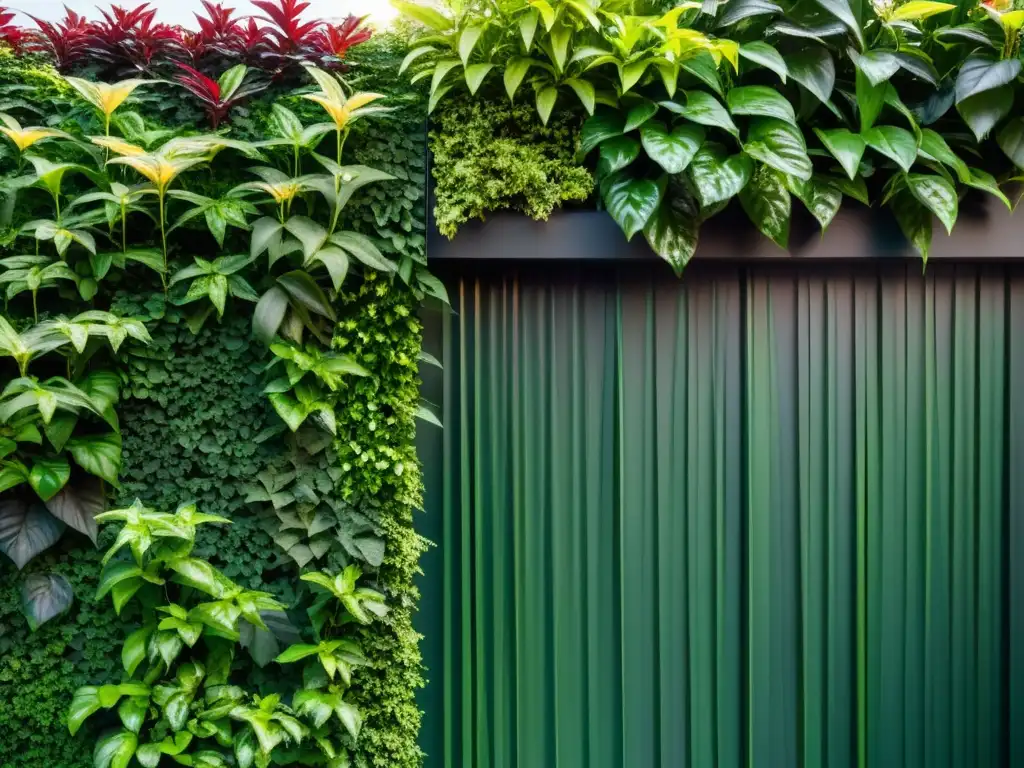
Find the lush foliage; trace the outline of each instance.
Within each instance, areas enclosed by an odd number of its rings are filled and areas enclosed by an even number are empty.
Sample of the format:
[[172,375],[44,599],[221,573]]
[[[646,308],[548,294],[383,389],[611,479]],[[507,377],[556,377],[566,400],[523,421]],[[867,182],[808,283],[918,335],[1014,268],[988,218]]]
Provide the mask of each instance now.
[[[288,707],[279,693],[259,697],[232,683],[232,661],[243,642],[255,659],[296,634],[285,613],[285,607],[269,593],[244,589],[204,560],[192,556],[198,525],[231,523],[226,518],[201,513],[194,505],[183,505],[173,514],[155,511],[136,501],[131,507],[99,514],[97,521],[122,523],[115,542],[106,554],[96,599],[109,594],[118,615],[133,601],[139,604],[142,626],[127,637],[120,652],[124,672],[119,682],[77,689],[67,721],[73,735],[86,720],[102,710],[116,711],[119,724],[96,743],[94,761],[97,766],[128,766],[133,757],[141,766],[157,766],[165,754],[184,764],[211,768],[232,765],[242,768],[269,765],[276,751],[291,752],[289,759],[309,764],[347,765],[362,724],[361,714],[344,696],[355,670],[367,663],[358,643],[344,636],[346,622],[370,623],[387,612],[381,593],[356,585],[361,571],[354,565],[336,576],[316,571],[301,576],[320,591],[309,611],[315,643],[294,642],[275,658],[280,665],[310,659]],[[335,716],[344,728],[344,740],[338,741],[327,726]]]
[[452,238],[460,226],[473,218],[484,218],[485,213],[503,208],[519,210],[536,219],[547,219],[555,208],[569,201],[586,201],[594,191],[593,175],[574,160],[578,144],[579,123],[569,113],[558,114],[545,126],[527,105],[461,99],[448,104],[436,114],[435,130],[430,135],[435,171],[435,217],[439,231]]
[[[0,155],[3,239],[5,309],[4,350],[11,379],[38,377],[30,391],[8,392],[41,438],[2,418],[15,449],[4,455],[5,479],[25,478],[0,498],[36,526],[67,513],[42,497],[59,484],[86,522],[48,552],[25,566],[25,612],[38,630],[0,609],[8,645],[0,675],[0,726],[33,717],[39,728],[3,740],[0,765],[90,765],[81,743],[99,737],[98,762],[126,759],[135,733],[112,710],[92,716],[72,742],[56,732],[63,705],[48,700],[81,685],[112,696],[107,650],[133,630],[170,619],[205,626],[193,649],[159,672],[145,716],[154,744],[185,747],[195,765],[236,758],[198,721],[209,708],[210,650],[202,633],[227,634],[235,654],[231,682],[243,691],[235,714],[256,717],[254,765],[272,753],[277,761],[385,766],[420,764],[414,695],[423,678],[411,618],[416,596],[412,581],[422,544],[410,526],[421,482],[412,443],[417,413],[432,418],[417,402],[418,326],[410,317],[426,294],[444,297],[442,286],[424,270],[422,100],[396,80],[402,42],[384,37],[364,46],[366,32],[352,20],[338,30],[316,23],[291,46],[268,78],[259,76],[270,56],[233,65],[222,51],[141,77],[106,82],[81,59],[64,80],[27,55],[7,66],[0,50],[0,82],[15,86],[0,97],[6,140]],[[233,597],[210,600],[186,585],[165,586],[170,613],[157,616],[152,600],[130,601],[119,618],[94,597],[100,561],[85,547],[109,496],[128,504],[136,496],[166,510],[186,499],[233,524],[201,526],[171,547],[188,549]],[[289,605],[287,624],[262,617],[270,635],[236,625],[237,634],[199,622],[200,606],[256,592],[272,607]],[[407,471],[376,462],[373,477],[348,459],[356,438],[365,445],[366,391],[379,392],[381,444]],[[394,608],[370,618],[363,603],[319,617],[318,585],[295,576],[329,569],[343,604],[380,595]],[[274,671],[273,659],[292,642],[319,648],[309,659],[335,681],[303,689],[302,669]],[[298,67],[320,45],[330,45],[357,70],[362,55],[372,68],[343,84],[326,72]],[[286,485],[294,500],[284,521],[256,497],[255,477]],[[286,728],[280,744],[258,739],[265,715],[279,725],[289,703],[304,731],[301,745]],[[184,731],[169,731],[166,692],[157,685],[194,693]],[[316,561],[293,557],[298,521],[305,521]],[[77,418],[64,447],[50,424],[67,412]],[[201,112],[232,131],[195,135]],[[82,380],[109,371],[110,388],[95,394]],[[235,719],[234,733],[248,746],[252,718]],[[152,566],[165,581],[174,571],[172,557]],[[356,569],[378,592],[352,586]],[[394,105],[377,93],[396,83]],[[291,92],[298,73],[314,86]],[[110,546],[113,533],[99,531],[97,542]],[[28,649],[47,636],[46,654]],[[37,549],[46,538],[20,536]],[[284,3],[297,16],[303,4]],[[121,73],[125,62],[102,71]]]
[[427,28],[404,62],[414,78],[430,78],[432,108],[455,89],[466,89],[482,100],[518,99],[523,88],[533,89],[528,99],[546,121],[562,103],[591,115],[583,128],[583,151],[594,158],[602,202],[629,239],[642,231],[654,250],[680,271],[695,250],[700,225],[736,198],[756,226],[783,248],[787,245],[794,196],[826,227],[846,197],[889,206],[910,242],[927,258],[934,216],[950,232],[957,218],[959,198],[973,187],[1010,204],[1000,186],[1017,178],[1024,165],[1024,122],[1010,113],[1020,90],[1020,42],[1024,11],[916,0],[872,4],[859,0],[830,0],[782,5],[761,0],[730,0],[726,3],[677,2],[665,12],[647,13],[635,3],[619,0],[496,0],[460,3],[451,15],[407,2],[396,5]]

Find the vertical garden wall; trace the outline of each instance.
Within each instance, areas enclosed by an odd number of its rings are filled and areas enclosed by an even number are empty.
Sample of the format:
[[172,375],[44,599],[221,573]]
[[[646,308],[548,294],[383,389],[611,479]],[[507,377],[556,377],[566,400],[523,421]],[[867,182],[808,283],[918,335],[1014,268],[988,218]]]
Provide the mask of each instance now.
[[4,392],[0,400],[0,632],[0,766],[225,765],[419,766],[417,694],[425,682],[412,617],[418,598],[413,582],[425,542],[412,530],[423,484],[413,443],[419,406],[420,305],[439,286],[425,270],[423,100],[396,76],[406,45],[397,35],[374,35],[354,17],[334,26],[306,17],[300,3],[261,3],[266,17],[251,23],[211,4],[194,33],[163,27],[148,10],[113,10],[94,23],[69,14],[61,25],[38,24],[42,33],[15,28],[1,12],[0,102],[6,142],[0,155],[0,282],[5,300],[0,332]]

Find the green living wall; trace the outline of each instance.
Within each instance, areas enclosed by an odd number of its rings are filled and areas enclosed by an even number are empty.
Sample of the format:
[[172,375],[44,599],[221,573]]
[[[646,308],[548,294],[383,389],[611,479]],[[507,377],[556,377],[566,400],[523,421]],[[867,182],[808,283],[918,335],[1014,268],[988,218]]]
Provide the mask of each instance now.
[[[23,335],[33,326],[32,286],[12,272],[24,265],[2,259],[54,251],[54,236],[42,237],[28,219],[45,216],[47,189],[34,156],[73,164],[58,181],[56,225],[74,232],[59,258],[79,270],[62,291],[45,275],[37,284],[39,324],[94,308],[145,324],[145,338],[129,338],[111,357],[121,393],[117,407],[119,489],[105,482],[109,506],[127,506],[139,498],[149,508],[169,511],[190,500],[203,513],[229,519],[231,525],[203,525],[190,556],[209,563],[242,590],[266,592],[289,609],[265,631],[242,631],[229,679],[266,701],[285,693],[267,738],[282,737],[274,764],[413,766],[422,763],[415,693],[425,682],[412,617],[418,597],[413,581],[425,543],[413,530],[411,517],[422,501],[419,465],[413,445],[419,401],[420,330],[417,313],[426,291],[436,287],[426,272],[423,213],[424,165],[423,102],[419,92],[396,77],[405,42],[395,34],[373,36],[351,20],[331,30],[344,41],[307,32],[284,57],[287,40],[265,38],[245,61],[249,98],[234,103],[219,135],[241,144],[204,153],[196,171],[174,183],[194,198],[168,198],[167,271],[161,274],[161,237],[155,195],[147,215],[130,214],[146,198],[131,199],[126,240],[143,255],[105,264],[92,251],[123,250],[118,206],[91,219],[75,219],[67,208],[90,189],[116,191],[110,184],[145,181],[123,165],[105,164],[119,149],[89,147],[88,136],[104,135],[103,114],[64,74],[96,82],[124,79],[113,58],[91,58],[85,46],[68,62],[65,50],[15,40],[17,52],[0,47],[0,109],[17,118],[4,122],[11,140],[0,155],[0,192],[6,200],[0,242],[5,322]],[[275,105],[286,106],[304,126],[321,125],[323,110],[294,92],[316,93],[302,66],[314,63],[346,78],[343,94],[382,92],[389,110],[344,128],[344,167],[335,176],[339,228],[351,233],[347,275],[313,274],[330,304],[327,322],[309,321],[303,345],[294,342],[294,325],[278,332],[297,351],[339,361],[357,374],[332,381],[329,426],[284,426],[281,401],[268,398],[268,346],[253,336],[252,305],[238,299],[247,289],[226,276],[227,296],[172,278],[196,256],[210,264],[222,254],[249,253],[255,190],[234,191],[254,179],[250,166],[276,166],[284,177],[297,157],[313,175],[315,149],[334,159],[336,120],[311,133],[293,153]],[[122,644],[153,607],[114,609],[109,597],[97,598],[104,551],[115,541],[116,525],[101,528],[96,546],[72,524],[60,539],[20,570],[4,557],[0,569],[0,767],[47,768],[117,764],[125,752],[93,755],[93,746],[120,725],[114,708],[94,715],[72,737],[68,727],[68,708],[80,686],[116,685],[132,676],[122,671]],[[307,610],[315,597],[299,572],[338,572],[349,566],[361,567],[363,622],[341,625],[351,649],[351,682],[343,692],[348,721],[323,726],[294,700],[308,751],[282,729],[294,688],[310,687],[309,679],[272,660],[292,643],[316,643]],[[199,135],[212,114],[209,104],[177,83],[143,83],[113,116],[110,133],[155,156],[169,139]],[[245,758],[236,743],[247,726],[237,711],[233,746],[221,730],[202,753],[200,719],[187,724],[197,765],[261,763],[260,749]],[[32,630],[22,589],[35,574],[69,586],[74,599]],[[242,55],[224,42],[241,28],[224,25],[200,68],[217,77]],[[169,733],[167,707],[151,703],[154,744]],[[138,76],[184,77],[155,54]],[[330,208],[317,207],[311,187],[300,192],[311,223],[330,217]],[[253,291],[273,290],[269,269],[243,272]],[[18,146],[32,125],[66,133]],[[192,220],[169,229],[187,202],[202,208]],[[68,351],[68,377],[104,355],[83,360]],[[5,473],[3,503],[29,492],[26,483],[10,488]],[[76,167],[98,156],[100,180]],[[0,469],[6,473],[23,454],[5,451]],[[333,742],[334,757],[316,747],[313,736]],[[18,368],[8,359],[3,384],[16,380]],[[191,717],[200,718],[202,694],[191,703]],[[300,327],[309,316],[290,305]],[[297,255],[284,248],[277,267]],[[80,467],[73,466],[69,488],[79,481]],[[372,184],[358,182],[373,170]]]

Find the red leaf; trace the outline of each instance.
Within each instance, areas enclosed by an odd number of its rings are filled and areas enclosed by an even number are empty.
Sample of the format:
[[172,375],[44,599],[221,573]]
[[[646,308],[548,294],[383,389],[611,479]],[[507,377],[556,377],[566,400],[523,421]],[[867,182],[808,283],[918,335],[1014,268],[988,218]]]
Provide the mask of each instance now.
[[315,33],[313,37],[315,45],[321,53],[343,59],[349,48],[367,41],[372,37],[372,30],[362,26],[366,17],[357,17],[350,14],[341,24],[333,26],[328,25]]
[[290,53],[313,43],[312,35],[324,23],[318,20],[302,23],[301,13],[310,5],[300,0],[253,0],[253,4],[264,12],[267,16],[256,17],[275,25],[267,30],[274,39],[275,52],[279,54]]

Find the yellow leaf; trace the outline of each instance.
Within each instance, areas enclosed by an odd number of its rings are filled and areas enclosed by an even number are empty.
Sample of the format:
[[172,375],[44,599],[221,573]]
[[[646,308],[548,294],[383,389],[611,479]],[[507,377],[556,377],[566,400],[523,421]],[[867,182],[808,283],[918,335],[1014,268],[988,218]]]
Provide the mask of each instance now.
[[69,77],[65,80],[86,100],[95,107],[108,119],[113,113],[137,88],[150,82],[142,79],[130,79],[111,84],[100,82],[91,82],[79,78]]
[[739,44],[734,41],[725,39],[719,39],[712,42],[713,48],[732,65],[734,71],[739,72]]
[[897,20],[912,21],[921,20],[940,13],[952,10],[957,6],[947,3],[939,2],[935,2],[931,0],[912,0],[903,5],[899,6],[892,15],[889,20]]
[[63,135],[61,132],[45,128],[35,128],[31,127],[19,130],[4,127],[0,129],[6,136],[11,139],[21,152],[23,152],[36,143],[47,138],[52,138]]
[[348,110],[353,111],[369,104],[381,98],[386,98],[382,94],[374,93],[356,93],[349,98],[346,103]]
[[118,155],[125,156],[137,156],[145,154],[145,150],[120,138],[114,137],[96,137],[90,137],[91,142],[103,148],[108,149]]
[[322,106],[331,118],[338,130],[344,129],[349,119],[350,115],[349,111],[344,104],[332,100],[322,94],[305,94],[303,97]]

